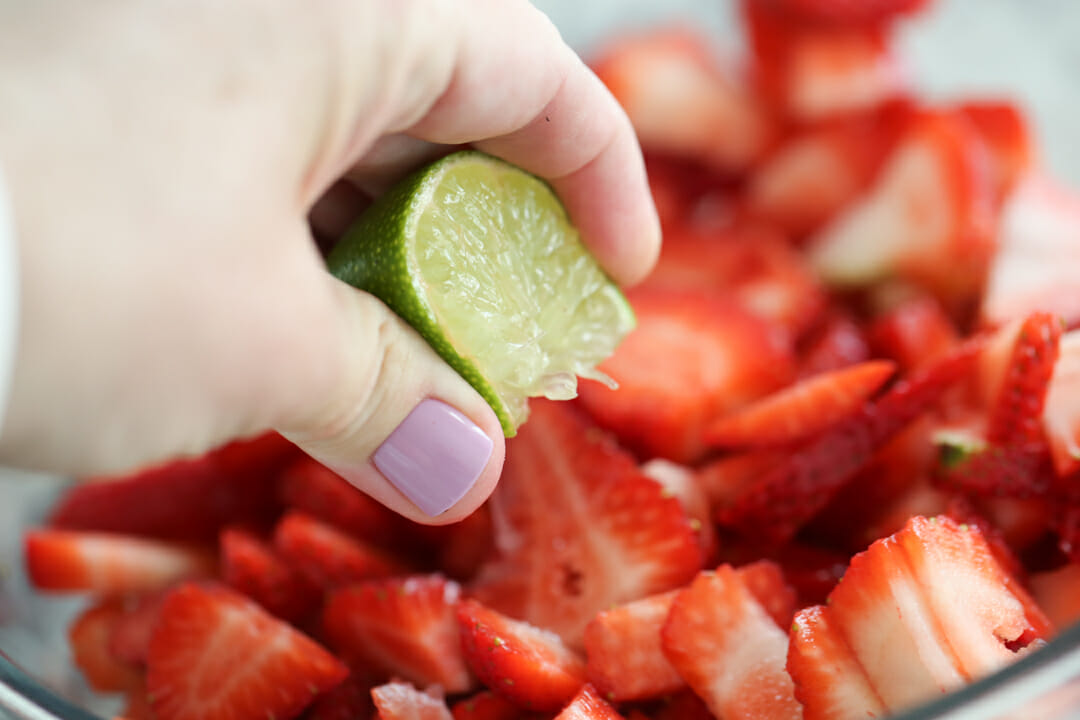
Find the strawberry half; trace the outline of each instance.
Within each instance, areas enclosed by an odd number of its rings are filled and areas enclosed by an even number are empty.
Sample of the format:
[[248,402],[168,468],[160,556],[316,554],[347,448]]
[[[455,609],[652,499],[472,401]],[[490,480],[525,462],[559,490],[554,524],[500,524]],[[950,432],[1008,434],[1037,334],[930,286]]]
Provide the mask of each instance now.
[[560,634],[572,647],[580,647],[584,626],[602,609],[681,586],[699,570],[704,559],[694,526],[677,498],[666,495],[660,485],[642,473],[634,460],[566,403],[533,401],[530,420],[509,443],[503,475],[490,501],[499,556],[483,565],[470,591],[488,607]]
[[454,720],[440,692],[424,692],[405,682],[394,681],[371,689],[371,695],[376,707],[378,720]]
[[147,690],[158,720],[235,720],[259,717],[291,718],[297,716],[318,694],[337,685],[349,674],[345,666],[326,650],[285,623],[273,617],[245,597],[222,587],[185,584],[170,592],[162,607],[159,621],[151,640],[147,668]]
[[795,698],[792,682],[784,667],[788,643],[787,637],[747,588],[741,577],[730,566],[724,565],[713,571],[704,571],[676,595],[662,632],[662,643],[665,654],[687,683],[705,702],[714,715],[729,720],[779,718],[801,718],[801,709]]
[[461,650],[455,606],[460,596],[460,586],[437,575],[409,576],[364,582],[341,588],[330,595],[323,612],[323,629],[330,645],[344,657],[361,660],[390,676],[397,676],[421,686],[438,685],[448,692],[457,693],[469,690],[475,685]]
[[35,588],[47,592],[65,592],[94,591],[102,593],[137,592],[162,588],[178,580],[212,575],[215,569],[214,556],[201,548],[176,543],[115,534],[44,529],[29,530],[24,537],[26,570]]
[[786,444],[807,438],[852,415],[895,373],[896,364],[886,360],[874,360],[806,378],[715,421],[706,427],[704,436],[707,443],[725,447],[755,447]]
[[688,464],[700,458],[705,450],[701,434],[707,422],[785,385],[795,374],[788,335],[733,303],[701,290],[674,291],[642,289],[628,294],[639,323],[600,369],[619,383],[618,391],[595,382],[583,382],[579,389],[582,403],[599,423],[615,432],[623,442],[646,458],[661,457]]
[[585,681],[585,663],[577,653],[567,647],[559,636],[554,633],[508,617],[472,600],[463,600],[456,609],[462,649],[470,668],[488,688],[524,709],[535,710],[555,710],[563,707],[577,694]]
[[556,716],[554,720],[622,720],[622,716],[589,685],[585,685],[566,707]]
[[404,565],[382,550],[299,511],[288,511],[278,522],[274,531],[273,546],[285,561],[307,576],[309,580],[321,588],[330,590],[355,582],[403,573],[407,570]]

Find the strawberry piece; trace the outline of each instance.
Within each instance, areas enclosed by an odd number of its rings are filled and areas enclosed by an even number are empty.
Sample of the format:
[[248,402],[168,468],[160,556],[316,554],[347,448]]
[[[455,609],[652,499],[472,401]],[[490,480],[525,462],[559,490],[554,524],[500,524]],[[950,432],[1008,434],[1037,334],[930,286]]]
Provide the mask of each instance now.
[[156,720],[145,687],[145,682],[141,679],[137,686],[128,690],[124,694],[124,705],[122,711],[114,720]]
[[85,608],[74,620],[69,628],[68,637],[74,664],[80,670],[90,687],[100,692],[122,692],[141,686],[142,674],[139,666],[119,658],[110,651],[110,640],[117,622],[125,611],[121,600],[109,597],[98,601]]
[[278,556],[270,545],[249,532],[238,529],[227,529],[222,532],[220,542],[220,561],[222,581],[257,602],[274,615],[291,622],[303,620],[316,610],[322,599],[321,590],[306,575]]
[[1026,121],[1021,111],[1010,101],[976,100],[962,103],[956,108],[977,130],[990,151],[995,188],[999,199],[1006,199],[1020,180],[1035,164],[1036,150]]
[[523,712],[518,706],[499,695],[489,690],[483,690],[467,698],[458,701],[450,708],[454,720],[521,720]]
[[660,697],[685,687],[685,682],[663,653],[660,633],[677,591],[669,591],[620,605],[599,613],[586,627],[584,641],[587,660],[586,673],[588,680],[604,698],[616,702]]
[[786,667],[793,681],[795,696],[803,707],[803,720],[838,720],[842,718],[869,717],[882,717],[888,713],[870,683],[865,673],[823,606],[812,606],[798,611],[791,627]]
[[714,421],[706,427],[704,436],[707,443],[725,447],[756,447],[791,443],[817,434],[855,413],[896,371],[895,363],[885,360],[872,360],[845,368],[809,377]]
[[688,464],[703,455],[702,429],[712,418],[741,406],[786,384],[794,374],[793,360],[787,335],[736,305],[701,291],[666,291],[643,289],[629,294],[639,325],[599,368],[619,383],[617,392],[593,381],[580,384],[581,401],[599,423],[615,432],[621,440],[647,458],[657,456]]
[[1071,562],[1055,569],[1032,574],[1028,579],[1028,584],[1035,602],[1045,613],[1049,621],[1058,629],[1065,629],[1080,620],[1080,565]]
[[373,688],[371,692],[379,720],[453,720],[451,713],[440,693],[422,692],[409,683],[395,681]]
[[530,420],[509,443],[502,478],[491,499],[498,557],[485,564],[472,585],[472,593],[482,603],[505,614],[557,632],[573,647],[580,647],[584,626],[602,609],[681,586],[701,568],[703,557],[694,527],[677,498],[666,495],[659,484],[642,474],[634,460],[566,403],[532,401]]
[[585,683],[585,663],[577,653],[567,647],[559,636],[554,633],[508,617],[472,600],[464,600],[458,605],[457,615],[462,647],[470,668],[488,688],[526,710],[556,710],[568,703]]
[[1056,474],[1063,478],[1080,471],[1080,331],[1071,331],[1062,336],[1059,345],[1059,354],[1043,404],[1042,427],[1048,444]]
[[898,363],[902,371],[909,371],[941,358],[953,349],[960,340],[958,330],[937,300],[927,295],[921,295],[903,302],[876,317],[867,329],[869,343],[875,355],[891,358]]
[[327,523],[344,532],[371,543],[391,548],[395,540],[400,539],[403,522],[400,516],[357,489],[336,473],[312,458],[304,456],[292,463],[282,472],[278,482],[278,495],[285,506]]
[[391,676],[397,676],[421,686],[438,685],[448,692],[455,693],[470,690],[475,685],[462,652],[454,607],[460,595],[460,586],[438,575],[415,575],[362,582],[341,588],[330,595],[323,612],[323,628],[329,644],[345,657],[365,660],[371,666]]
[[373,687],[370,678],[353,670],[346,679],[336,686],[321,694],[303,714],[304,720],[368,720],[373,717],[375,710],[371,692]]
[[493,553],[494,530],[489,506],[485,503],[468,516],[458,522],[437,526],[418,526],[418,533],[426,538],[425,546],[432,547],[430,552],[436,556],[436,568],[445,575],[463,581],[472,578]]
[[799,377],[807,377],[820,373],[839,369],[871,359],[871,353],[863,329],[851,318],[844,314],[834,313],[808,338],[801,353]]
[[212,575],[216,567],[212,555],[200,548],[169,542],[113,534],[57,530],[42,528],[28,531],[24,537],[26,569],[32,583],[38,590],[49,592],[95,591],[102,593],[136,592],[161,588],[179,579]]
[[716,553],[718,546],[716,529],[712,520],[713,513],[711,501],[697,474],[693,469],[662,459],[652,459],[641,466],[641,472],[662,485],[663,492],[678,499],[689,519],[692,528],[695,532],[704,557],[706,561]]
[[787,652],[787,637],[747,588],[741,577],[730,566],[722,565],[715,571],[704,571],[676,595],[662,632],[663,648],[671,663],[716,716],[732,720],[740,718],[800,718],[802,711],[794,696],[792,682],[784,668]]
[[296,568],[318,587],[329,590],[358,581],[404,573],[408,569],[384,551],[298,511],[289,511],[279,521],[274,531],[273,546],[285,561]]
[[646,149],[699,160],[724,171],[739,171],[756,159],[770,139],[769,123],[754,97],[731,70],[719,61],[705,39],[692,30],[672,28],[622,38],[609,44],[591,63],[594,70],[627,112],[642,144]]
[[722,522],[764,542],[782,544],[827,504],[831,498],[867,464],[877,450],[935,404],[945,391],[970,372],[974,365],[979,344],[971,341],[933,365],[899,380],[877,400],[864,406],[858,413],[808,442],[780,460],[753,482],[746,485],[733,503],[721,511]]
[[589,685],[585,685],[565,708],[556,716],[554,720],[622,720],[622,716]]
[[702,699],[691,690],[684,690],[664,699],[663,704],[658,707],[653,714],[653,720],[716,720],[714,716]]
[[1080,272],[1080,195],[1042,175],[1030,173],[1018,184],[1003,208],[997,235],[997,250],[993,257],[980,307],[980,319],[984,325],[997,326],[1037,311],[1051,312],[1062,317],[1070,327],[1080,322],[1080,289],[1074,281]]
[[348,671],[342,663],[309,638],[262,610],[257,604],[224,587],[184,584],[171,591],[162,605],[160,618],[151,640],[147,668],[147,689],[158,720],[227,720],[256,717],[295,718],[319,694],[343,681]]
[[1014,580],[1000,567],[979,531],[971,526],[962,526],[943,516],[931,520],[916,516],[897,534],[877,541],[853,558],[846,575],[829,597],[828,620],[838,628],[889,712],[932,698],[997,669],[1017,656],[1015,649],[1048,632],[1049,624]]
[[220,529],[228,524],[268,526],[280,510],[271,488],[278,471],[301,451],[275,432],[252,440],[233,442],[197,458],[174,461],[121,477],[98,478],[75,485],[65,492],[50,513],[48,524],[57,528],[117,533],[188,542],[215,542]]
[[109,650],[116,657],[123,661],[144,666],[148,657],[150,640],[159,618],[161,607],[168,590],[145,593],[132,597],[125,598],[123,612],[115,621],[109,639]]
[[993,252],[993,189],[985,171],[985,149],[973,126],[959,112],[925,111],[914,118],[867,194],[814,236],[811,242],[810,260],[826,282],[839,287],[862,287],[894,276],[919,284],[936,295],[950,312],[963,310],[976,301]]
[[847,26],[876,26],[895,20],[900,16],[913,14],[922,10],[929,4],[929,0],[770,0],[778,12],[792,15],[805,22]]
[[786,582],[782,567],[772,560],[762,559],[737,568],[736,572],[749,592],[781,629],[788,629],[797,608],[797,600],[795,590]]

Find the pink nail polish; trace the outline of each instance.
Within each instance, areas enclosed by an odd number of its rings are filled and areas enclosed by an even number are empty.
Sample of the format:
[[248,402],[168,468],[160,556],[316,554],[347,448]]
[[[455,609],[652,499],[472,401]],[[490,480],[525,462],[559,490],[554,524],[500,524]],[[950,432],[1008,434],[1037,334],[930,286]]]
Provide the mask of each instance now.
[[491,456],[493,442],[484,432],[463,414],[446,403],[429,398],[418,404],[375,452],[373,462],[381,473],[427,515],[434,517],[446,511],[462,498],[476,481]]

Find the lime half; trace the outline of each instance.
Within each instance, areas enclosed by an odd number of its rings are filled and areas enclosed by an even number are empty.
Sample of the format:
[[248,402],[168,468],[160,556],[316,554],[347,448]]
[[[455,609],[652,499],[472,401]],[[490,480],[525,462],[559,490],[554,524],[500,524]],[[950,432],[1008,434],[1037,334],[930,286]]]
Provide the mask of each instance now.
[[556,195],[545,182],[519,168],[483,153],[459,152],[433,163],[402,181],[367,210],[328,257],[329,271],[346,282],[378,297],[421,334],[440,356],[471,384],[494,409],[508,438],[527,417],[529,396],[568,400],[576,395],[578,376],[612,382],[595,368],[635,325],[634,315],[624,295],[585,248]]

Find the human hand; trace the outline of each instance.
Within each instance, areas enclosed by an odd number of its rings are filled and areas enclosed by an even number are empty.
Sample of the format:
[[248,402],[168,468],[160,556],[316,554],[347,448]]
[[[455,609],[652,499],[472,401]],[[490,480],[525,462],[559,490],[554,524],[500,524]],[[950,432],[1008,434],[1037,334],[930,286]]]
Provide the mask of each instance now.
[[[491,492],[501,471],[504,436],[488,404],[381,303],[326,274],[310,230],[334,238],[369,194],[449,146],[468,143],[549,179],[596,256],[614,278],[626,284],[644,276],[658,252],[659,231],[635,138],[623,112],[542,15],[523,0],[340,0],[317,3],[263,2],[109,3],[45,0],[0,6],[0,161],[14,210],[20,263],[20,330],[11,398],[0,437],[0,461],[75,474],[116,472],[181,453],[200,452],[226,440],[275,427],[369,494],[409,518],[448,523],[473,511]],[[388,480],[370,460],[380,446],[403,461]],[[393,429],[424,414],[436,431],[403,430],[384,446]],[[412,501],[397,488],[413,480]],[[455,466],[433,478],[428,469]]]

